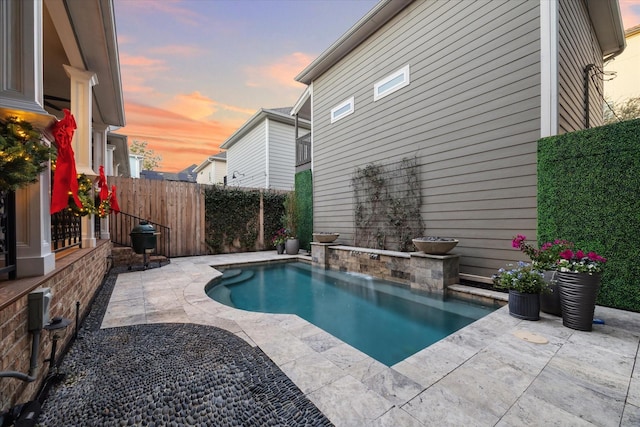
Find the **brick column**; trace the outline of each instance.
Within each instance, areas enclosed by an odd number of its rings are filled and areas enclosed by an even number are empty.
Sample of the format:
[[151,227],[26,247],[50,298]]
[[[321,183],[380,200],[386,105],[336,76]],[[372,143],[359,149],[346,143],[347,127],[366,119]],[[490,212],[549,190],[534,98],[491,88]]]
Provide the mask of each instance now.
[[415,252],[417,253],[411,253],[410,263],[411,279],[411,288],[429,292],[442,294],[446,292],[447,286],[459,283],[459,261],[460,255],[433,255]]

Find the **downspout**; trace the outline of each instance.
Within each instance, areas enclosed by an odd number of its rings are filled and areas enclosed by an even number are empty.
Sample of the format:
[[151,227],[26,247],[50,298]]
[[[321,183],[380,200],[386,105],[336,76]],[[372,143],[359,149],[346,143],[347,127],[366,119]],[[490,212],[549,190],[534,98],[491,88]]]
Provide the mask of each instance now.
[[265,158],[265,173],[266,177],[265,186],[266,189],[270,188],[270,184],[269,161],[270,144],[269,143],[269,118],[267,117],[265,121],[265,141],[266,139],[265,145],[266,149]]
[[583,88],[584,96],[584,113],[585,117],[584,121],[585,129],[590,129],[590,111],[589,88],[589,74],[592,68],[596,65],[592,63],[588,64],[584,67],[583,74],[583,78],[584,90]]

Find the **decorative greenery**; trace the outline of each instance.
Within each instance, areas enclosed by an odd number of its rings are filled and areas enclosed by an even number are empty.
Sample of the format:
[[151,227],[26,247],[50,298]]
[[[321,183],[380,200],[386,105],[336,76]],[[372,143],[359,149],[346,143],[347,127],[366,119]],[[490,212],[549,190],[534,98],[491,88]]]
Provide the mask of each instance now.
[[298,225],[297,236],[300,241],[300,247],[310,251],[310,243],[313,239],[312,235],[313,231],[313,201],[312,174],[311,169],[297,173],[295,176],[295,191],[297,200],[298,212]]
[[560,259],[558,262],[558,270],[562,272],[589,273],[590,274],[599,273],[603,271],[604,264],[607,260],[594,252],[585,252],[581,250],[573,251],[571,249],[567,249],[560,253]]
[[36,182],[40,173],[46,169],[47,163],[54,154],[54,150],[43,141],[40,133],[28,122],[20,120],[16,117],[9,117],[0,122],[0,172],[0,191],[12,191]]
[[512,245],[515,248],[520,249],[523,253],[527,254],[535,267],[540,270],[556,270],[560,259],[560,253],[566,250],[574,247],[574,244],[565,240],[556,239],[552,242],[547,242],[541,245],[539,249],[534,248],[531,244],[526,243],[526,236],[518,234],[517,236],[513,238]]
[[416,157],[386,166],[372,164],[356,169],[352,182],[354,190],[354,213],[355,231],[354,242],[356,246],[384,249],[391,246],[400,251],[409,251],[413,249],[412,238],[423,235],[424,227],[420,211],[421,203],[421,194],[419,170]]
[[287,234],[287,230],[285,228],[281,228],[273,235],[272,240],[272,244],[274,247],[280,244],[284,244],[288,236]]
[[494,287],[498,289],[512,290],[523,293],[540,293],[548,289],[548,285],[545,281],[542,272],[533,268],[532,264],[527,263],[520,261],[515,267],[511,264],[508,266],[514,268],[508,269],[500,268],[497,274],[492,277],[494,283]]
[[[206,186],[205,191],[206,230],[205,241],[212,253],[222,253],[248,251],[256,250],[259,231],[259,219],[261,191],[255,190],[241,189],[234,187]],[[268,191],[262,191],[262,202],[264,209],[264,235],[268,240],[277,232],[283,212],[283,205],[284,195]]]
[[640,222],[640,145],[640,120],[636,119],[591,129],[542,139],[538,143],[538,235],[541,242],[561,237],[575,242],[576,246],[589,248],[608,259],[607,266],[602,276],[601,286],[598,296],[598,304],[612,307],[640,312],[640,243],[640,234],[631,232]]

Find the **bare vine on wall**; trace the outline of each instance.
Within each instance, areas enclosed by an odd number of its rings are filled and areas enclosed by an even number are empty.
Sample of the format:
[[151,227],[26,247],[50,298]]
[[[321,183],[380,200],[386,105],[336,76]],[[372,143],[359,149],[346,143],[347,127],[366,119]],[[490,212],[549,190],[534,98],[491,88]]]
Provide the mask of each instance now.
[[355,225],[354,242],[355,246],[383,249],[392,249],[402,251],[409,251],[412,246],[412,238],[422,236],[424,229],[424,224],[420,213],[421,201],[421,194],[419,170],[416,157],[387,165],[370,164],[362,168],[357,168],[352,179],[352,185],[354,189],[354,219]]

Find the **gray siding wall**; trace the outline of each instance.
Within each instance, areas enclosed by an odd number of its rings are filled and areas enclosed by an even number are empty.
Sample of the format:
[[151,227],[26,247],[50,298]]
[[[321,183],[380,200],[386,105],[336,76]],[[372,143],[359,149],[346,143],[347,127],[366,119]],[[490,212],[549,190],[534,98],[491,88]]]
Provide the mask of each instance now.
[[558,51],[559,63],[558,70],[559,74],[558,87],[559,118],[558,123],[560,133],[571,132],[585,128],[585,104],[583,70],[589,63],[596,66],[590,70],[589,87],[589,115],[590,127],[598,126],[603,124],[603,81],[601,72],[603,68],[602,53],[596,41],[596,37],[591,26],[588,11],[584,0],[564,0],[559,2],[559,47]]
[[291,191],[294,187],[295,165],[295,127],[291,125],[278,122],[274,120],[269,120],[269,188]]
[[[262,188],[266,188],[266,152],[265,143],[266,139],[265,122],[263,121],[252,129],[231,147],[227,151],[227,181],[228,185],[245,187]],[[232,179],[234,170],[245,176],[240,175],[236,180]]]
[[[460,238],[460,243],[454,252],[461,254],[461,273],[489,276],[509,261],[521,259],[520,253],[511,248],[511,238],[518,232],[535,238],[536,220],[536,142],[540,134],[540,80],[539,1],[498,0],[473,2],[463,1],[416,1],[313,83],[314,230],[340,232],[339,243],[352,243],[354,224],[351,179],[355,169],[373,162],[385,164],[416,156],[421,167],[422,191],[422,214],[426,227],[425,234]],[[411,66],[411,84],[380,100],[373,102],[373,84],[407,64]],[[335,123],[330,124],[330,110],[351,96],[355,96],[355,113]]]

